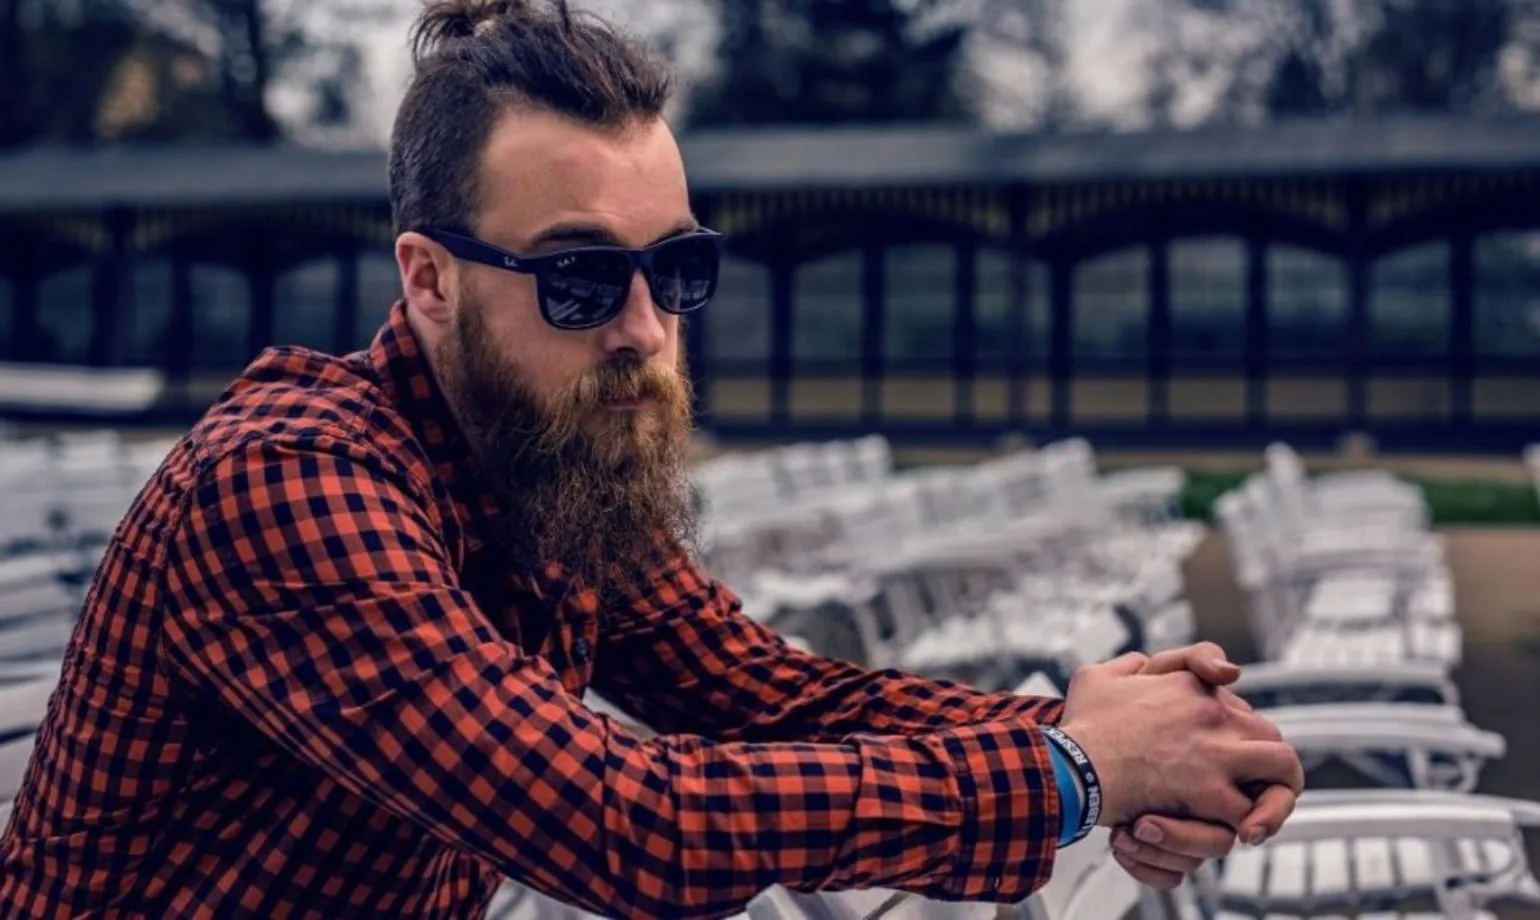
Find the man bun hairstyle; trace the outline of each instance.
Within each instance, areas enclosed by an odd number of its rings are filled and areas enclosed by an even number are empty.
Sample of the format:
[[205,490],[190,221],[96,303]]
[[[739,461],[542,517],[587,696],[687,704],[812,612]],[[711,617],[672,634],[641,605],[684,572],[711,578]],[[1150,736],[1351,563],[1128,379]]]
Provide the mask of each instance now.
[[550,111],[597,127],[617,128],[660,117],[672,91],[671,74],[643,43],[590,12],[571,10],[565,0],[428,0],[410,35],[414,74],[394,121],[389,154],[389,195],[395,233],[437,227],[472,233],[475,219],[479,160],[498,115],[507,110],[525,107]]

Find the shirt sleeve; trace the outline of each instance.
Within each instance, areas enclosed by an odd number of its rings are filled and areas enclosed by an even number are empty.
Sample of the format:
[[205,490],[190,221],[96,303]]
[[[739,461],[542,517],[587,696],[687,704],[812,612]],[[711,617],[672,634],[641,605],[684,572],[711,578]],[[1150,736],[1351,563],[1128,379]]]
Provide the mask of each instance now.
[[952,682],[925,679],[896,669],[872,670],[800,650],[742,613],[740,601],[731,590],[708,576],[688,555],[678,553],[642,583],[624,586],[617,604],[605,610],[594,675],[595,689],[612,703],[661,732],[698,732],[721,740],[835,740],[854,732],[916,734],[1001,721],[1056,725],[1062,712],[1062,700],[1005,693],[983,693]]
[[1045,738],[1023,721],[994,722],[911,737],[856,732],[823,743],[721,741],[677,734],[641,740],[568,695],[549,666],[505,640],[457,582],[426,486],[343,431],[286,444],[254,443],[221,459],[202,475],[166,548],[162,653],[180,679],[347,789],[545,894],[597,913],[615,916],[723,917],[740,911],[752,896],[776,882],[795,889],[892,887],[942,899],[1017,901],[1047,881],[1056,849],[1060,815]]

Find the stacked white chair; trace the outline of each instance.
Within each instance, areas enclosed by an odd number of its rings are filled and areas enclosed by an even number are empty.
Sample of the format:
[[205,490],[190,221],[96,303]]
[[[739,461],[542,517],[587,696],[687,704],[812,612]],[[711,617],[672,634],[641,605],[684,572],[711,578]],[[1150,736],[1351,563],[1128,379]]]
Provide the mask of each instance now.
[[0,833],[10,822],[13,802],[23,782],[26,769],[36,742],[37,729],[44,719],[48,705],[57,684],[57,667],[52,673],[44,672],[27,680],[0,684]]
[[[1139,646],[1157,650],[1191,640],[1193,619],[1182,593],[1181,564],[1205,533],[1203,526],[1174,519],[1183,477],[1178,470],[1150,469],[1101,476],[1089,444],[1077,438],[989,459],[977,464],[893,473],[885,440],[868,438],[718,457],[699,469],[696,482],[707,499],[708,567],[739,591],[749,614],[787,632],[808,636],[817,648],[875,666],[899,664],[938,675],[982,679],[980,670],[998,672],[989,680],[1008,687],[1020,676],[1008,661],[982,661],[980,655],[1004,653],[1028,668],[1044,664],[1040,649],[1000,645],[1000,636],[1032,635],[1072,614],[1104,638],[1121,630]],[[1099,655],[1104,646],[1095,642],[1067,657],[1060,648],[1050,657],[1067,666]],[[845,647],[836,652],[823,637],[838,622]],[[1052,590],[1022,582],[1052,572]]]
[[1265,658],[1301,665],[1373,666],[1424,660],[1451,669],[1461,658],[1461,631],[1455,618],[1453,586],[1441,539],[1427,529],[1427,510],[1415,488],[1380,473],[1340,473],[1321,484],[1304,477],[1292,452],[1276,444],[1268,453],[1268,470],[1216,501],[1216,515],[1228,539],[1234,573],[1246,596],[1254,633]]

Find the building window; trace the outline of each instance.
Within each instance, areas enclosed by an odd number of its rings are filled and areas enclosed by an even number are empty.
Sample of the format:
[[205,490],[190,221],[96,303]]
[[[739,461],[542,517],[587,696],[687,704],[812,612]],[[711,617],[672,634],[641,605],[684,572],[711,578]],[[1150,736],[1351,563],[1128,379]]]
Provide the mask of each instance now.
[[1147,350],[1149,255],[1147,248],[1121,250],[1078,264],[1074,275],[1073,328],[1073,353],[1076,360],[1112,363],[1142,362]]
[[794,299],[793,354],[797,362],[835,362],[855,367],[861,359],[863,320],[862,287],[863,254],[861,250],[850,250],[800,265],[795,274]]
[[133,300],[122,331],[125,362],[130,365],[163,366],[170,356],[171,344],[169,339],[173,306],[173,265],[169,258],[158,257],[135,263],[132,276]]
[[1475,246],[1474,337],[1476,354],[1486,357],[1540,357],[1540,231],[1495,234],[1479,239]]
[[1344,267],[1338,259],[1311,250],[1285,245],[1269,245],[1266,254],[1268,320],[1267,341],[1272,361],[1285,364],[1291,361],[1338,360],[1344,355],[1349,303]]
[[1024,358],[1031,364],[1044,367],[1051,349],[1048,274],[1044,263],[1032,262],[1027,267],[1024,342],[1014,344],[1011,339],[1012,273],[1014,259],[1008,251],[986,247],[978,252],[976,274],[976,355],[981,368],[1006,370],[1016,358]]
[[276,279],[274,291],[274,342],[278,345],[298,345],[329,352],[335,348],[334,337],[337,294],[341,271],[337,258],[328,257],[311,261],[286,271]]
[[705,323],[706,345],[710,365],[714,370],[722,365],[763,365],[770,352],[772,314],[771,275],[767,267],[759,263],[736,256],[727,256],[723,259],[717,292],[713,300],[704,310],[700,321]]
[[1419,246],[1381,258],[1373,267],[1370,307],[1370,352],[1380,358],[1442,357],[1448,353],[1450,321],[1449,288],[1449,247],[1444,241]]
[[218,265],[203,263],[189,266],[189,281],[192,305],[192,336],[193,346],[189,361],[194,368],[224,370],[243,367],[255,356],[249,342],[251,321],[251,300],[248,279],[240,272]]
[[89,364],[94,325],[92,270],[90,265],[80,265],[44,278],[38,286],[35,337],[30,358],[41,362],[81,365]]
[[900,363],[949,361],[953,352],[953,326],[958,306],[955,302],[957,262],[955,245],[950,243],[924,243],[892,246],[886,250],[884,257],[884,352],[886,360]]
[[354,341],[348,344],[353,348],[367,348],[387,320],[390,308],[402,298],[402,288],[398,266],[392,253],[372,250],[361,253],[358,258],[358,306]]
[[1172,333],[1172,357],[1178,365],[1184,360],[1239,361],[1245,352],[1246,276],[1246,250],[1242,241],[1226,238],[1181,240],[1172,243],[1168,250]]

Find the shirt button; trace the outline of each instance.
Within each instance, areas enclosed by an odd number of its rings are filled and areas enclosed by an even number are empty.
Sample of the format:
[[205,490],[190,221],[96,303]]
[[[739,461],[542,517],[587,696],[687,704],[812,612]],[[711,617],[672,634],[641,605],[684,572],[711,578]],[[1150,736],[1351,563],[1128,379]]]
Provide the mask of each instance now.
[[587,660],[589,652],[589,644],[586,638],[578,637],[573,644],[573,656],[575,660],[580,663]]

